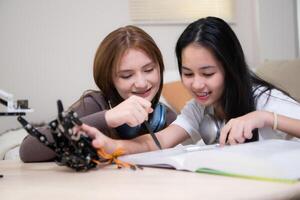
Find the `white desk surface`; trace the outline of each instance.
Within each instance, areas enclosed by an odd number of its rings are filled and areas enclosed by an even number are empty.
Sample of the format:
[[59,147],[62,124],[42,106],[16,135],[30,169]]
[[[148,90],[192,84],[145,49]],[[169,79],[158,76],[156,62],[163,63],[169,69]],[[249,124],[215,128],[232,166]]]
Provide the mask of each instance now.
[[34,199],[50,200],[69,199],[71,200],[84,199],[98,200],[103,199],[128,199],[132,200],[137,199],[201,199],[206,200],[213,199],[218,200],[231,199],[262,199],[266,200],[287,199],[300,199],[300,183],[293,184],[259,181],[188,172],[178,171],[168,169],[146,168],[134,171],[129,169],[116,169],[114,165],[86,172],[76,172],[68,168],[58,166],[54,163],[45,163],[25,164],[20,161],[10,161],[0,161],[0,174],[5,175],[0,180],[0,196],[1,200]]

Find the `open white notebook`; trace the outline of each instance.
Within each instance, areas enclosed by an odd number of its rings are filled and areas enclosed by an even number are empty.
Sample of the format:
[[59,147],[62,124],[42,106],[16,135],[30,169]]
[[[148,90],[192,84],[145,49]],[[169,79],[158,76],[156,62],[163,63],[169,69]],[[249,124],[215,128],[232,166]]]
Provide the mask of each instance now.
[[295,141],[277,140],[266,140],[262,141],[230,146],[220,147],[217,145],[212,145],[200,146],[194,145],[182,146],[174,148],[143,153],[124,156],[120,157],[120,160],[144,166],[161,167],[165,167],[174,168],[178,170],[184,170],[202,173],[209,173],[230,176],[249,178],[253,179],[277,181],[294,182],[300,180],[300,142]]

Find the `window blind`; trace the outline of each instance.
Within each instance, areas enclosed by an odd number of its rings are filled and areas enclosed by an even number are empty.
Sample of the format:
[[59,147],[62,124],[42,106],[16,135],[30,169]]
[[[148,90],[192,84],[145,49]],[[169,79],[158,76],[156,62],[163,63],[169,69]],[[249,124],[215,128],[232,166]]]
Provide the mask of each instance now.
[[129,11],[130,17],[133,23],[142,24],[149,24],[180,23],[189,23],[197,19],[208,16],[214,16],[219,17],[225,20],[231,24],[234,20],[234,0],[129,0]]

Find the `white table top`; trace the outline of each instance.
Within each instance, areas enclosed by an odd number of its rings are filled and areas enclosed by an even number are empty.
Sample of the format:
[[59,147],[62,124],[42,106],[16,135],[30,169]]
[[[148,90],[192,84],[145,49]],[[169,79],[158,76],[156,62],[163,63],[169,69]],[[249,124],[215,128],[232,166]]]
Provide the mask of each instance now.
[[76,172],[68,168],[58,166],[54,163],[37,163],[25,164],[20,161],[0,161],[0,174],[5,175],[0,180],[0,196],[2,200],[15,199],[41,199],[45,200],[49,199],[54,200],[71,198],[72,200],[83,199],[139,199],[202,199],[206,200],[213,199],[270,199],[274,200],[279,199],[300,199],[300,183],[292,184],[260,181],[243,179],[196,173],[171,170],[169,169],[145,168],[142,170],[118,169],[114,166],[110,166],[93,170],[86,172]]

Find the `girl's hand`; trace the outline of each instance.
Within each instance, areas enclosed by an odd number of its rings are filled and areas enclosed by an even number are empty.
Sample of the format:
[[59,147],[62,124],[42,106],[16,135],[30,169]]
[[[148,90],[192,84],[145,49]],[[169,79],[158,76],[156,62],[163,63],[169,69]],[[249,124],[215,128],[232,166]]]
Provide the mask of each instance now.
[[234,118],[228,121],[226,125],[222,128],[220,136],[220,143],[221,145],[225,145],[227,143],[231,144],[231,145],[240,143],[244,143],[246,139],[251,139],[253,135],[251,131],[257,128],[262,128],[268,126],[272,127],[273,121],[273,116],[271,112],[263,111],[254,111],[252,112],[247,114],[240,117]]
[[117,146],[116,141],[108,137],[101,132],[97,129],[93,127],[89,126],[85,124],[80,125],[82,126],[77,126],[74,128],[74,132],[78,132],[82,134],[86,134],[88,136],[93,139],[92,142],[93,147],[97,149],[100,148],[104,148],[107,153],[112,153],[116,150]]
[[154,111],[151,107],[151,102],[141,97],[135,96],[131,96],[115,107],[107,111],[106,110],[105,117],[106,121],[109,127],[114,128],[126,123],[127,124],[132,127],[136,126],[142,123],[147,120],[148,120],[148,114]]

